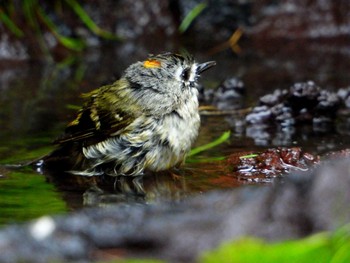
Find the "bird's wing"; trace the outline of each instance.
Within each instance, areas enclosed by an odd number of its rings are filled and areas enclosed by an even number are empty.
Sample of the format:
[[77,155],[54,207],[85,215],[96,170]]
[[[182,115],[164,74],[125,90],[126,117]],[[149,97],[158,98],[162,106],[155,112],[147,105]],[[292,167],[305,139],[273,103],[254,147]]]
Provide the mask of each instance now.
[[[84,107],[79,112],[76,119],[69,123],[64,134],[53,143],[59,144],[63,144],[71,142],[81,142],[85,146],[97,143],[107,138],[112,134],[114,136],[123,132],[125,128],[135,120],[135,112],[131,107],[129,102],[124,98],[120,98],[117,92],[116,93],[112,86],[105,86],[84,96],[89,98]],[[126,100],[124,103],[120,100]]]

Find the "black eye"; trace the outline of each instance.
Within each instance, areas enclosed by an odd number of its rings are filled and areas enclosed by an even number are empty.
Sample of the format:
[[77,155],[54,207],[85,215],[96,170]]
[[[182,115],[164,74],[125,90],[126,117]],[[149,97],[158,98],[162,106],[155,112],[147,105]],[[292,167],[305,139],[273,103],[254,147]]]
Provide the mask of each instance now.
[[190,69],[188,68],[186,69],[184,69],[181,75],[181,78],[186,81],[188,81],[190,76]]

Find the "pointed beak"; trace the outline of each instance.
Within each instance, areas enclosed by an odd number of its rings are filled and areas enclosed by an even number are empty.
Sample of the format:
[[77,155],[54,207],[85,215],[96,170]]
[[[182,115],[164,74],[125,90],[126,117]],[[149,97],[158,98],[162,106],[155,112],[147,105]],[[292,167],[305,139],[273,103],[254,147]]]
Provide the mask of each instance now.
[[216,62],[214,61],[210,61],[208,62],[202,63],[198,65],[197,66],[197,74],[200,74],[206,70],[216,65]]

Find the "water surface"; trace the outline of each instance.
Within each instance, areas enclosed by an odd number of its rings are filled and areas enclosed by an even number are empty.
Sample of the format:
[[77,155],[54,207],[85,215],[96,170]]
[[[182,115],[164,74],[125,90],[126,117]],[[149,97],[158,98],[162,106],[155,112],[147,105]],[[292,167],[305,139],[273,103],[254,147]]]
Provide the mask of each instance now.
[[[110,185],[110,192],[106,194],[95,188],[91,188],[94,184],[94,178],[67,178],[62,175],[62,180],[30,169],[15,170],[0,167],[0,224],[22,221],[46,214],[64,213],[81,208],[85,205],[104,205],[116,202],[157,202],[165,199],[180,200],[193,193],[204,193],[209,190],[236,187],[245,183],[229,177],[218,163],[205,161],[214,157],[224,157],[234,152],[259,151],[269,147],[286,146],[300,146],[315,155],[350,147],[350,139],[346,122],[337,121],[329,128],[320,131],[308,125],[284,131],[273,128],[252,132],[243,125],[236,124],[242,119],[231,116],[202,116],[202,124],[200,134],[195,146],[203,145],[214,140],[227,130],[231,131],[231,139],[221,145],[192,158],[180,170],[177,177],[168,172],[144,178],[146,198],[142,198],[128,194],[113,194],[113,184]],[[66,124],[74,118],[77,109],[82,103],[79,95],[102,85],[113,81],[121,75],[124,68],[137,59],[143,59],[142,55],[122,54],[117,48],[89,52],[82,57],[71,57],[58,63],[30,62],[2,62],[0,68],[0,163],[5,164],[23,163],[49,153],[54,147],[51,142],[62,133]],[[288,88],[295,82],[313,80],[321,87],[331,90],[350,86],[350,76],[348,72],[350,51],[342,46],[314,43],[297,47],[280,45],[275,47],[273,53],[267,49],[255,48],[253,44],[246,43],[241,54],[235,54],[229,50],[215,54],[204,52],[193,52],[199,61],[216,60],[218,65],[202,77],[202,83],[208,88],[215,88],[227,77],[240,77],[246,85],[246,91],[243,106],[248,108],[256,103],[258,97],[279,88]],[[158,53],[157,49],[149,53]]]

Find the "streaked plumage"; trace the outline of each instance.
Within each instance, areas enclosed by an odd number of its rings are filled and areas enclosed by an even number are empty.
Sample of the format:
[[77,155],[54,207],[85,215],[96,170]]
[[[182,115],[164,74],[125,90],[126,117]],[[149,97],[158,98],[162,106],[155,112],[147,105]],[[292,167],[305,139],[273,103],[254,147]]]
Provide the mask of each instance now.
[[182,163],[192,144],[197,136],[200,123],[196,84],[198,77],[201,72],[215,64],[211,62],[200,64],[195,63],[192,57],[168,53],[155,56],[150,56],[147,60],[134,63],[127,69],[121,79],[110,85],[104,86],[85,95],[86,103],[78,113],[77,118],[69,124],[64,135],[55,141],[58,147],[55,151],[43,159],[43,165],[48,166],[62,162],[62,168],[72,173],[88,176],[106,174],[114,176],[123,175],[141,175],[144,170],[157,171],[166,170]]

